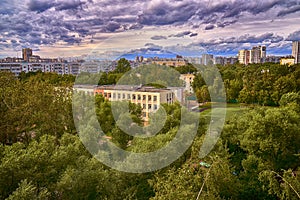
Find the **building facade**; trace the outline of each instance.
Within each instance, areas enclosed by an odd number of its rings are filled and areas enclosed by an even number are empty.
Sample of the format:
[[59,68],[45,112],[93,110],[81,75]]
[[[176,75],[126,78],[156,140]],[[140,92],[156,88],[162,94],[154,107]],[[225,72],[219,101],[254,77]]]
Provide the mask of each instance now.
[[240,64],[248,65],[250,62],[250,51],[248,50],[240,50],[238,54],[238,60]]
[[142,86],[120,85],[105,85],[101,86],[93,85],[74,85],[73,89],[75,93],[76,92],[80,92],[89,95],[95,95],[100,94],[106,99],[110,101],[128,101],[135,104],[139,105],[142,109],[142,117],[145,122],[149,122],[149,117],[150,113],[155,113],[159,109],[161,104],[164,103],[168,104],[172,104],[176,101],[180,102],[181,104],[185,104],[184,93],[184,88],[180,87],[160,88],[156,88],[148,86]]
[[186,57],[183,59],[187,60],[188,63],[195,64],[199,64],[200,66],[201,62],[201,57]]
[[264,63],[267,57],[266,54],[266,46],[255,46],[250,50],[248,50],[244,49],[239,51],[238,56],[238,63],[246,65],[256,63]]
[[290,66],[295,64],[295,58],[281,58],[280,60],[280,64],[283,65],[289,65]]
[[160,107],[161,103],[173,104],[177,100],[174,92],[170,89],[164,88],[158,89],[153,87],[143,86],[116,85],[116,86],[111,85],[109,86],[98,86],[94,88],[94,94],[100,94],[106,99],[110,101],[128,101],[137,105],[141,106],[142,110],[142,116],[144,121],[149,121],[149,114],[157,111]]
[[202,64],[205,65],[213,65],[214,60],[214,56],[210,54],[203,54],[202,57]]
[[183,66],[187,65],[188,63],[185,59],[181,58],[178,58],[174,59],[153,59],[152,62],[154,64],[161,65],[172,66],[176,67]]
[[294,41],[292,45],[292,55],[295,59],[294,63],[296,64],[300,63],[300,41]]
[[262,63],[262,60],[266,58],[266,47],[264,46],[254,46],[250,52],[250,62],[248,63]]
[[24,61],[29,61],[29,59],[33,54],[32,53],[32,49],[28,48],[24,48],[23,50],[22,48],[22,57]]
[[224,65],[225,62],[223,61],[225,60],[224,57],[220,56],[218,56],[214,58],[214,64],[217,65]]
[[181,74],[180,77],[180,79],[184,81],[185,91],[190,94],[192,94],[194,92],[193,89],[192,85],[195,77],[195,75],[191,74]]
[[76,75],[80,72],[81,63],[60,63],[62,62],[56,63],[45,63],[23,62],[21,63],[0,63],[0,71],[8,71],[14,73],[17,77],[22,72],[28,73],[29,72],[35,72],[39,71],[44,72],[53,72],[61,75],[65,74],[69,74]]

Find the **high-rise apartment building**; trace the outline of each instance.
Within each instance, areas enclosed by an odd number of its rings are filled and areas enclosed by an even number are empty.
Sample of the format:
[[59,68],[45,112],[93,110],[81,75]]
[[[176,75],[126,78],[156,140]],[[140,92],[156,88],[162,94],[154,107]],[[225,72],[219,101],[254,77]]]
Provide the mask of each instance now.
[[238,60],[240,64],[248,65],[250,62],[250,51],[248,50],[240,50],[238,56]]
[[180,79],[184,81],[185,91],[190,94],[194,93],[193,92],[193,88],[192,86],[195,76],[196,75],[191,74],[181,74],[180,77]]
[[32,49],[28,48],[24,48],[23,50],[22,48],[22,56],[23,60],[28,61],[29,61],[29,59],[32,55]]
[[266,58],[266,46],[254,46],[249,52],[249,63],[263,63]]
[[295,59],[295,64],[296,64],[300,63],[300,41],[294,41],[292,45],[292,55]]
[[202,64],[205,65],[213,65],[213,57],[214,59],[213,55],[209,54],[203,54],[202,57]]
[[266,46],[259,46],[261,55],[261,59],[265,59],[266,57]]
[[224,62],[225,58],[221,56],[218,56],[214,58],[214,64],[217,65],[224,65]]
[[261,52],[259,47],[256,46],[251,49],[253,50],[250,50],[250,63],[260,63],[261,59]]

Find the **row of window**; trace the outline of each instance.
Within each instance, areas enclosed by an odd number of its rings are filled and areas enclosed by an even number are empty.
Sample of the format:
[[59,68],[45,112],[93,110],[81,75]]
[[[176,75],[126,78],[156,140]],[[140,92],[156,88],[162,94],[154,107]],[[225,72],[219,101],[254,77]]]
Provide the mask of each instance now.
[[[148,104],[149,105],[147,106],[147,104],[144,104],[142,106],[143,109],[147,109],[147,107],[148,107],[148,110],[151,110],[153,108],[153,110],[157,110],[158,109],[158,105],[156,104],[155,103],[152,108],[152,105],[153,104]],[[141,106],[141,104],[139,103],[137,104]]]
[[[127,94],[127,95],[123,93],[122,94],[120,93],[113,93],[112,98],[115,99],[121,99],[134,100],[138,99],[136,100],[141,100],[146,101],[148,98],[148,101],[152,101],[152,99],[155,103],[157,100],[157,96],[146,95],[142,95],[138,94],[139,95],[133,94]],[[111,94],[109,93],[104,93],[104,96],[110,98],[111,98]]]

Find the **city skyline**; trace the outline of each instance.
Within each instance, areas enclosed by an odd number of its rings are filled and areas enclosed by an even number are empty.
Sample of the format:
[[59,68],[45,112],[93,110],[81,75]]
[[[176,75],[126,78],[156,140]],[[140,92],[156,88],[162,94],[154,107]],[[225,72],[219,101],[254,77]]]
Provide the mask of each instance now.
[[5,0],[0,2],[0,20],[1,24],[0,43],[0,59],[8,56],[15,57],[21,57],[20,52],[23,48],[30,48],[42,57],[73,57],[85,55],[116,58],[122,55],[136,55],[155,54],[163,56],[167,54],[177,54],[185,56],[199,56],[205,53],[227,56],[236,56],[241,49],[250,49],[254,46],[267,46],[267,55],[290,55],[292,51],[292,41],[300,40],[300,26],[296,23],[300,18],[300,0],[287,1],[271,0],[263,1],[225,0],[219,1],[205,0],[200,2],[191,0],[177,1],[179,0],[163,1],[155,0],[144,2],[138,0],[124,1],[62,0],[51,1],[47,0],[27,0],[23,2],[16,0],[11,1]]

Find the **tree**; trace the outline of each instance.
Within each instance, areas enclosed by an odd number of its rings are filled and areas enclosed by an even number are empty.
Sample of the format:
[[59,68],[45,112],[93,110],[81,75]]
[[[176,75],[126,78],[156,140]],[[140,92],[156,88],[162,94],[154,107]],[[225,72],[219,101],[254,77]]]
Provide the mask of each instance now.
[[116,69],[115,68],[114,72],[119,73],[124,73],[130,70],[131,69],[130,62],[124,58],[122,58],[118,61]]
[[210,94],[207,86],[205,85],[206,86],[202,86],[201,88],[196,91],[196,95],[199,103],[205,103],[209,101],[210,101]]
[[289,93],[287,93],[282,96],[279,102],[280,106],[287,106],[288,104],[295,103],[298,105],[300,105],[300,95],[299,93],[291,92]]
[[31,182],[28,183],[26,179],[20,183],[18,188],[6,199],[11,200],[30,200],[34,199],[41,200],[50,199],[50,195],[47,189],[43,189],[40,191],[38,191],[38,188],[34,186]]

